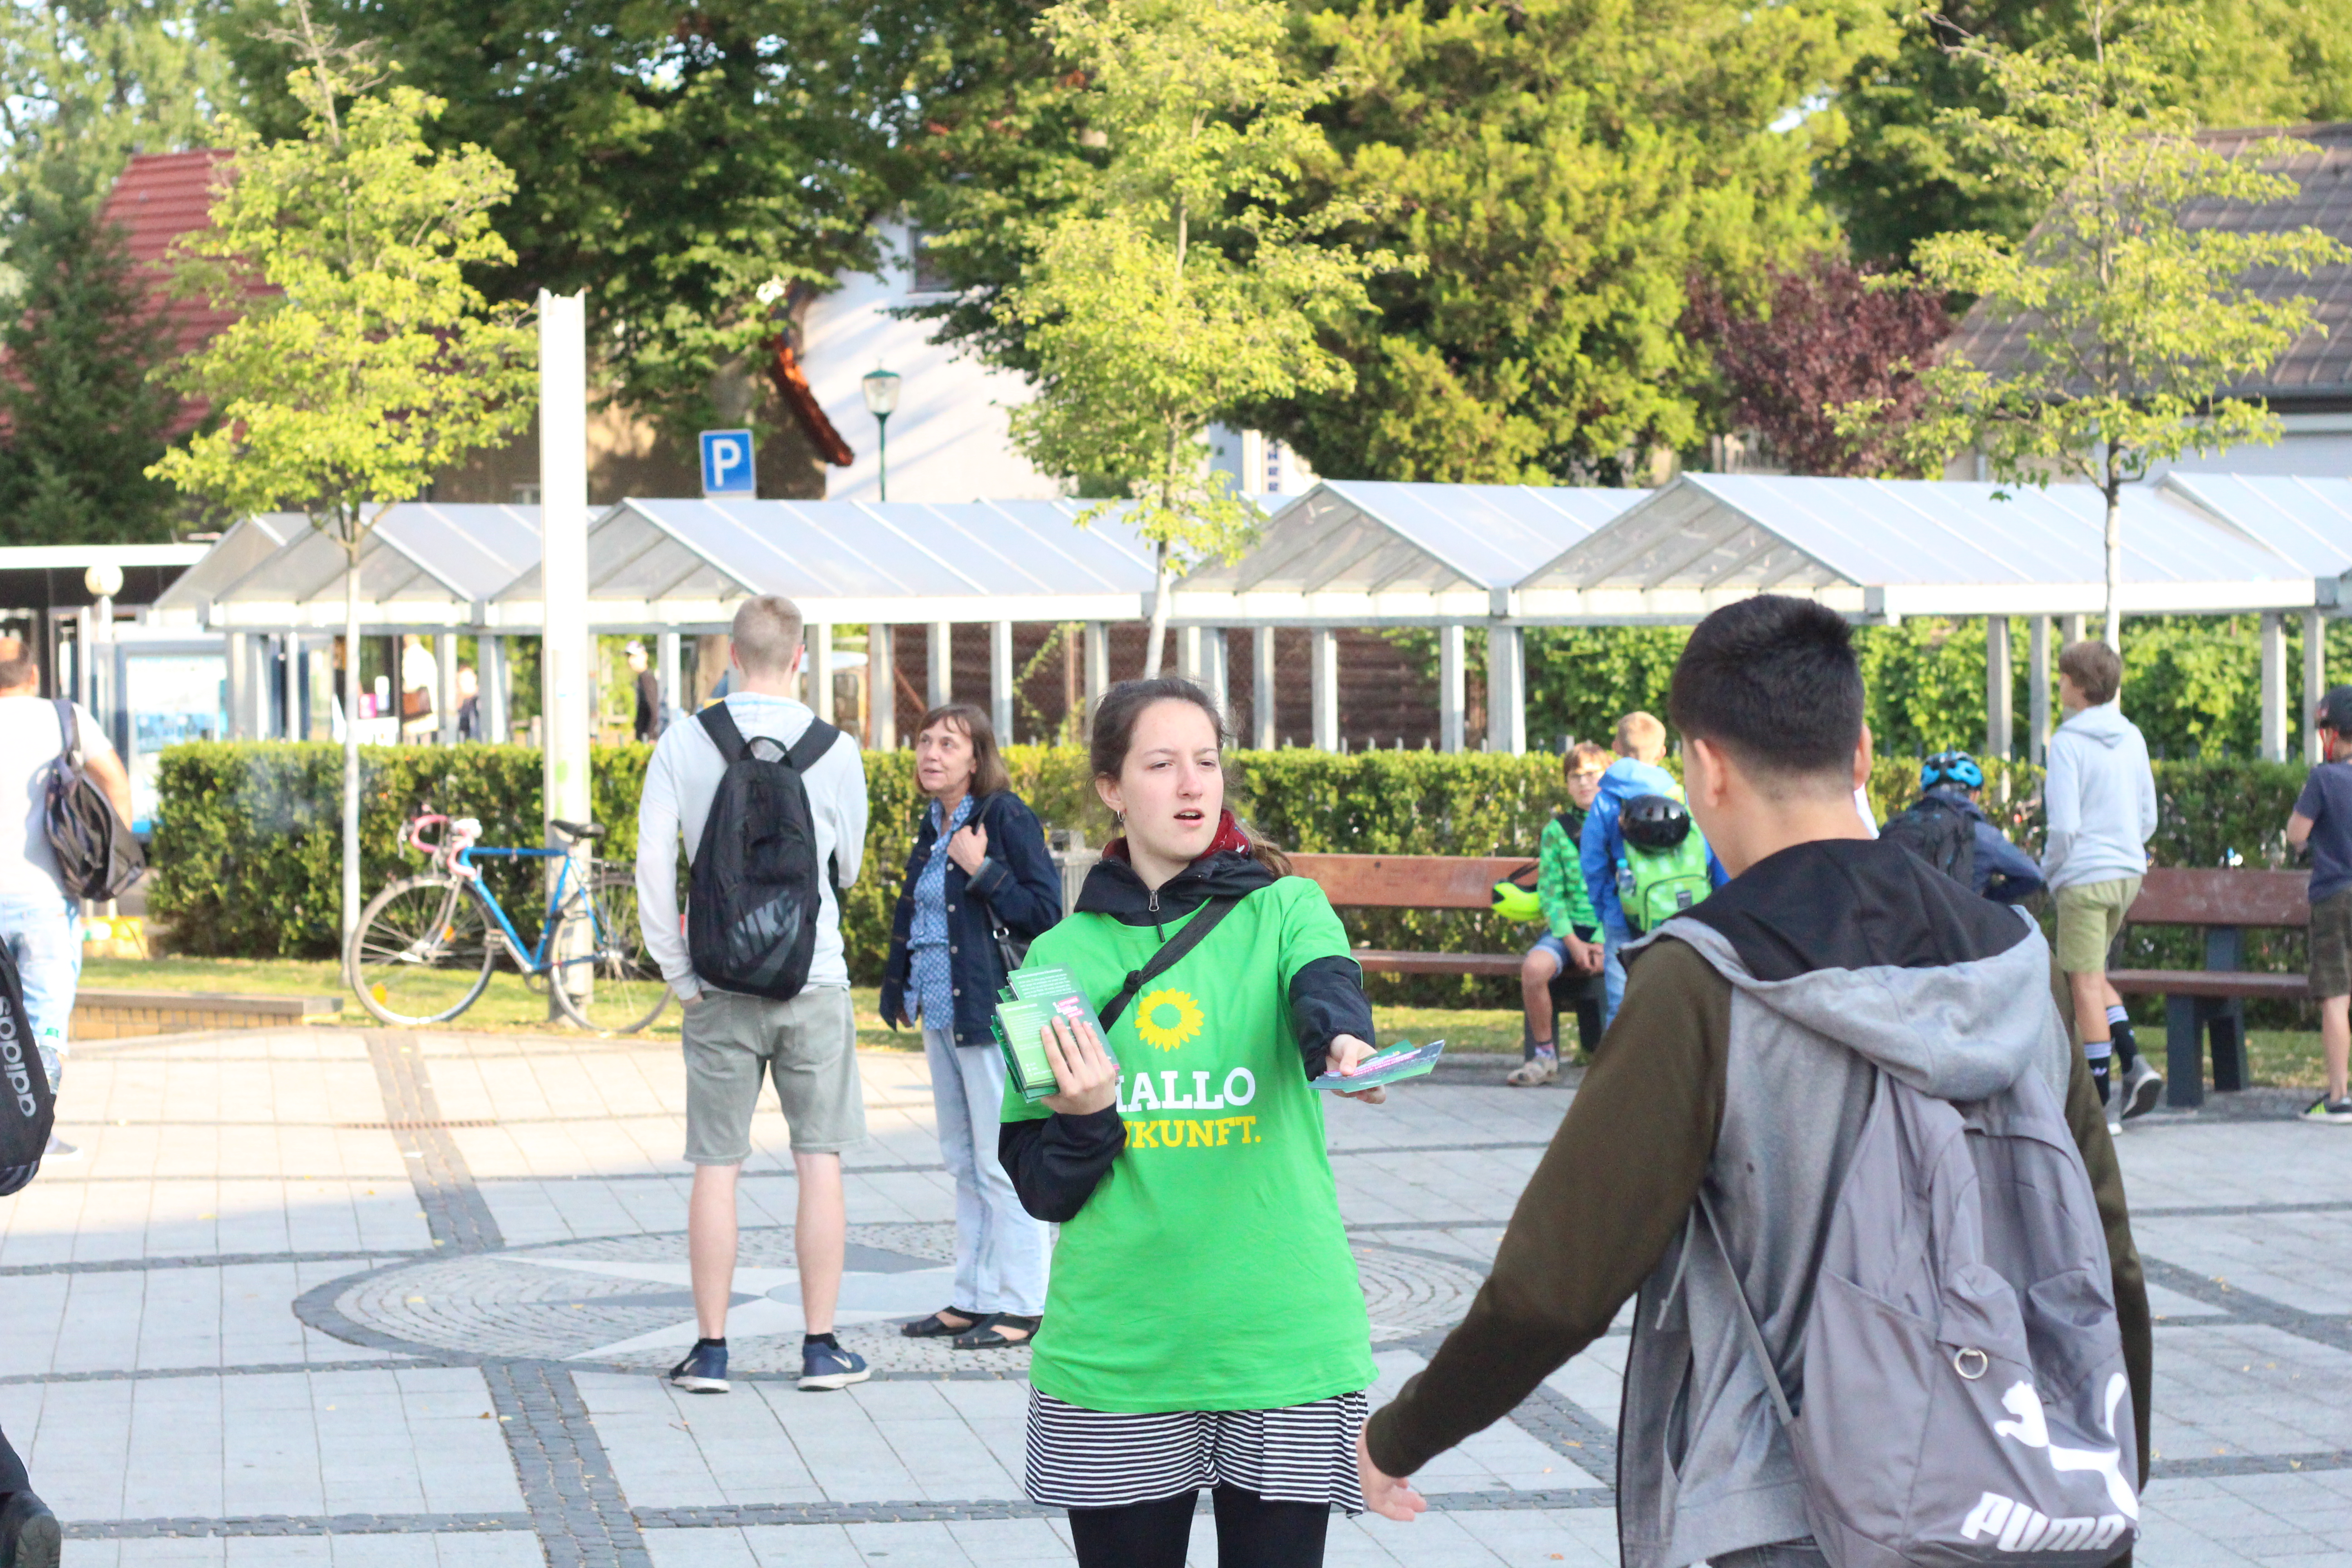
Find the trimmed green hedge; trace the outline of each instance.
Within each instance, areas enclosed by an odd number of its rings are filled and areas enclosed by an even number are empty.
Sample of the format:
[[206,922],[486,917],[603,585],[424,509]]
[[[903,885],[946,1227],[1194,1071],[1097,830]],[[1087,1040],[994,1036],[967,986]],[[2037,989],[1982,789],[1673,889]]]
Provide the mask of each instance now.
[[[338,747],[320,743],[205,742],[173,747],[162,757],[152,905],[182,951],[240,956],[331,956],[336,950]],[[1543,826],[1563,804],[1556,757],[1370,751],[1345,755],[1291,749],[1229,755],[1233,800],[1262,833],[1299,851],[1456,855],[1532,854]],[[369,893],[418,862],[394,854],[398,824],[421,808],[481,817],[489,843],[534,843],[541,812],[541,756],[527,747],[476,746],[363,749],[362,885]],[[2282,828],[2305,773],[2301,765],[2220,761],[2157,763],[2163,821],[2152,850],[2161,865],[2286,865]],[[845,901],[845,935],[855,978],[869,984],[880,976],[890,916],[920,805],[910,750],[866,755],[871,811],[864,873]],[[1091,785],[1081,747],[1019,746],[1006,752],[1014,787],[1049,826],[1079,827],[1098,846],[1112,826]],[[1375,946],[1489,952],[1524,947],[1529,932],[1491,915],[1468,911],[1360,911],[1349,916],[1352,935]],[[593,760],[596,818],[612,828],[604,851],[616,859],[635,856],[635,805],[649,747],[598,747]],[[1991,763],[1986,804],[2029,851],[2040,849],[2039,769]],[[1387,976],[1375,987],[1383,999],[1510,1005],[1508,983]],[[2194,931],[2128,933],[2126,963],[2193,968],[2202,961]],[[1890,757],[1878,763],[1869,793],[1882,819],[1913,797],[1917,763]],[[490,872],[510,913],[535,930],[537,899],[527,870],[510,864]],[[2250,943],[2250,965],[2293,970],[2304,963],[2300,935],[2273,934]]]

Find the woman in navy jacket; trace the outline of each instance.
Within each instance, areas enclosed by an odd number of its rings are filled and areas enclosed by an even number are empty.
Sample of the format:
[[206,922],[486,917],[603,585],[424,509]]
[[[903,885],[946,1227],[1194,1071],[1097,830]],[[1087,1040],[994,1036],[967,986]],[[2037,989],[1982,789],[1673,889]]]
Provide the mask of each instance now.
[[928,797],[898,902],[879,1007],[887,1022],[922,1028],[943,1159],[956,1181],[958,1243],[954,1302],[903,1328],[908,1337],[950,1337],[959,1349],[997,1348],[1024,1342],[1037,1329],[1047,1283],[1048,1228],[1025,1212],[998,1160],[999,1115],[1006,1074],[989,1021],[1007,972],[996,931],[1023,945],[1062,919],[1060,879],[1034,812],[1011,791],[989,716],[975,706],[950,703],[925,714],[916,743],[918,783]]

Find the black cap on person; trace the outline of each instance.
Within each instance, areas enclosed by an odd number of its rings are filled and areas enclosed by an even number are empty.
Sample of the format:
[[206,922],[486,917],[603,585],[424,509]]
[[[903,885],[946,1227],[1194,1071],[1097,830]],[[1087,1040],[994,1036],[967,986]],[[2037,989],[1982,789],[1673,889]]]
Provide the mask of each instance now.
[[2328,690],[2320,701],[2315,717],[2315,727],[2333,731],[2340,734],[2352,734],[2352,685],[2339,685]]

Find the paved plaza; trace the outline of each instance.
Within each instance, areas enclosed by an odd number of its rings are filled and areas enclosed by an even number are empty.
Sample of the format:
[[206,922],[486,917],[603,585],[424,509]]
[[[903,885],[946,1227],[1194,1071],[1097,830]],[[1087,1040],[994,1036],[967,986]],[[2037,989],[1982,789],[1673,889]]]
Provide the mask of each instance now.
[[[676,1394],[653,1374],[694,1337],[684,1264],[683,1081],[673,1047],[527,1036],[295,1030],[106,1042],[76,1052],[61,1100],[61,1132],[85,1152],[0,1207],[0,1274],[13,1308],[0,1349],[0,1418],[67,1528],[71,1568],[195,1563],[468,1568],[761,1568],[1066,1562],[1065,1525],[1020,1496],[1024,1352],[958,1352],[896,1337],[893,1322],[946,1301],[953,1194],[939,1161],[922,1058],[871,1052],[862,1061],[873,1140],[849,1157],[852,1244],[841,1333],[878,1372],[847,1394],[798,1393],[792,1176],[782,1120],[764,1111],[742,1187],[746,1232],[730,1338],[738,1386],[724,1398]],[[2257,1091],[2214,1113],[2157,1117],[2121,1141],[2158,1316],[2158,1479],[2147,1495],[2147,1568],[2352,1563],[2352,1131],[2293,1121],[2293,1097]],[[1383,1388],[1407,1377],[1468,1304],[1518,1191],[1570,1098],[1446,1075],[1374,1108],[1333,1102],[1331,1148],[1370,1305]],[[1417,1522],[1334,1521],[1334,1564],[1613,1564],[1612,1445],[1623,1322],[1514,1415],[1417,1477],[1436,1508]],[[1215,1561],[1204,1518],[1192,1561]]]

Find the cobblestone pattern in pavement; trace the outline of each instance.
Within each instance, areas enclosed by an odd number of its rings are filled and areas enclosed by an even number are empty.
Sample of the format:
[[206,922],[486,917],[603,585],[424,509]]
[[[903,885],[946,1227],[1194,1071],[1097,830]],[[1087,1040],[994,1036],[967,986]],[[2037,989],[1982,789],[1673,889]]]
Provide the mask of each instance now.
[[[628,1042],[285,1030],[105,1044],[81,1052],[66,1112],[90,1152],[0,1211],[0,1268],[18,1306],[19,1331],[0,1352],[0,1411],[68,1524],[75,1568],[207,1562],[384,1568],[748,1568],[1066,1561],[1065,1523],[1019,1495],[1023,1354],[961,1355],[871,1324],[845,1332],[886,1371],[847,1394],[800,1395],[792,1334],[747,1335],[733,1344],[741,1385],[726,1399],[695,1399],[645,1375],[676,1353],[656,1343],[572,1358],[690,1321],[682,1270],[681,1099],[673,1053]],[[2345,1201],[2296,1195],[2351,1187],[2352,1138],[2276,1122],[2278,1108],[2245,1101],[2209,1117],[2155,1118],[2123,1142],[2158,1322],[2158,1472],[2138,1562],[2155,1568],[2352,1568],[2352,1269],[2337,1262]],[[1385,1109],[1332,1108],[1333,1160],[1379,1339],[1377,1403],[1420,1366],[1475,1292],[1519,1186],[1569,1100],[1458,1082],[1412,1089]],[[1436,1510],[1412,1525],[1334,1521],[1332,1563],[1612,1563],[1615,1397],[1625,1342],[1622,1321],[1514,1413],[1418,1477]],[[864,1062],[874,1141],[850,1154],[854,1270],[928,1270],[950,1255],[950,1192],[937,1159],[920,1058],[877,1053]],[[772,1110],[754,1123],[738,1315],[788,1299],[791,1258],[789,1154]],[[1203,1527],[1192,1561],[1215,1560]]]

